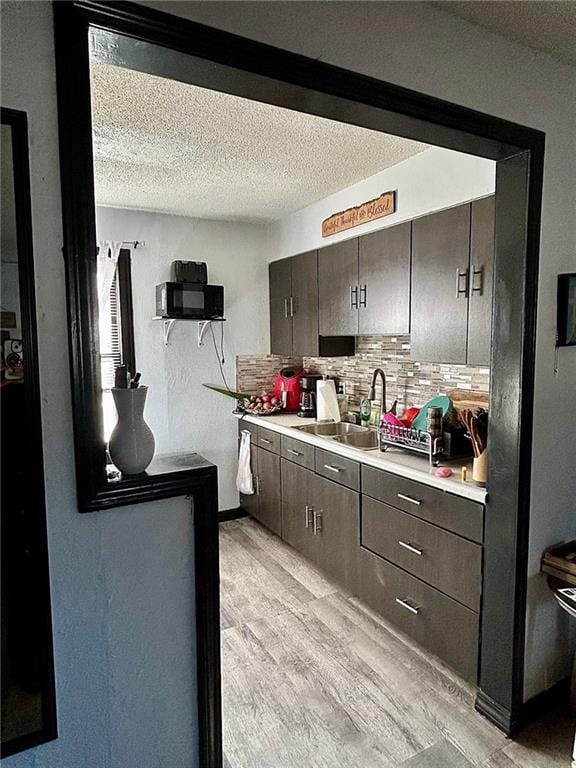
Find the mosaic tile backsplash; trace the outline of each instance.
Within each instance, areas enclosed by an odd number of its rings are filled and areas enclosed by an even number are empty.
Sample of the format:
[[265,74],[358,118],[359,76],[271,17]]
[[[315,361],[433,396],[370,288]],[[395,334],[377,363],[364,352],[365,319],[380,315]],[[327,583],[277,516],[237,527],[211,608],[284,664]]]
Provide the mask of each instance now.
[[462,365],[413,362],[410,358],[410,336],[374,336],[356,337],[356,355],[349,357],[325,358],[285,358],[273,355],[237,357],[237,388],[241,391],[259,391],[272,388],[275,377],[279,369],[288,365],[300,365],[309,370],[337,377],[343,384],[352,404],[357,404],[368,393],[374,368],[382,367],[386,375],[388,407],[397,398],[400,414],[404,408],[422,404],[437,394],[454,389],[463,389],[489,393],[490,373],[489,368]]

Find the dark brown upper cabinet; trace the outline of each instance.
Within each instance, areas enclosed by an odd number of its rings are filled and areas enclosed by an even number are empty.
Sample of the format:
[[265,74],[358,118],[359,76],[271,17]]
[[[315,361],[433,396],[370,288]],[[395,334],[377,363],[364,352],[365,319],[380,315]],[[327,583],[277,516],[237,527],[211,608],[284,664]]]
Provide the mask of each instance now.
[[315,356],[319,354],[318,311],[318,275],[317,250],[291,257],[292,283],[292,290],[290,307],[292,318],[293,344],[293,353],[302,356]]
[[329,246],[319,251],[319,284],[320,336],[401,333],[408,333],[410,325],[410,222],[402,224]]
[[318,355],[318,285],[317,252],[315,250],[286,259],[270,263],[269,268],[270,290],[270,316],[271,350],[272,354],[285,355],[314,356]]
[[493,246],[494,234],[493,197],[482,200],[443,211],[412,221],[411,353],[413,360],[461,364],[489,364],[491,317]]
[[321,336],[356,336],[358,331],[358,237],[328,246],[320,250],[318,255],[319,277],[319,327]]
[[345,336],[330,334],[319,336],[319,323],[318,252],[314,250],[269,264],[271,354],[290,356],[334,356],[354,354],[354,338],[349,333]]
[[270,342],[272,354],[284,355],[289,356],[293,354],[293,333],[290,301],[292,294],[292,268],[290,259],[286,259],[269,263],[269,292],[270,314]]
[[469,260],[470,220],[470,204],[434,213],[413,221],[412,242],[411,342],[411,355],[414,360],[450,363],[465,363],[466,358],[468,301],[467,296],[467,280]]
[[495,197],[489,197],[472,203],[471,212],[471,224],[468,331],[467,363],[472,365],[490,366],[492,317],[495,214]]
[[402,224],[377,231],[359,238],[358,334],[367,334],[410,333],[410,290],[411,228],[410,221]]

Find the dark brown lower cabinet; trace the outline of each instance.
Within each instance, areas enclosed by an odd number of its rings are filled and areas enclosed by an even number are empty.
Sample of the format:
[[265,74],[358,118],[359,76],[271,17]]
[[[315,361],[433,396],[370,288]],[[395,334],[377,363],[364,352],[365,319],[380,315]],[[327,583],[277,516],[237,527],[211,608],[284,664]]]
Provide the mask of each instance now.
[[369,606],[412,638],[422,646],[444,660],[467,680],[475,683],[477,679],[479,628],[479,615],[432,587],[366,549],[360,547],[358,569],[358,596]]
[[318,476],[311,471],[284,459],[282,465],[282,538],[327,574],[349,589],[355,582],[357,557],[359,542],[359,493]]
[[304,556],[314,561],[316,542],[313,533],[313,508],[316,476],[313,471],[307,469],[290,461],[283,459],[281,463],[282,485],[282,539]]
[[280,536],[282,531],[281,510],[280,457],[276,454],[261,448],[256,448],[257,458],[257,503],[256,508],[252,514],[264,525],[274,533]]

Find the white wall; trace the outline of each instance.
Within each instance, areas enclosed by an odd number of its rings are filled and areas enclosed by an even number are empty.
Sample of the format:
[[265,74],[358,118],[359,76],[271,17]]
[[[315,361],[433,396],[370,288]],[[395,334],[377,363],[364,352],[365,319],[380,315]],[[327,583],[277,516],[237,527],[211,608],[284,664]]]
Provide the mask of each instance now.
[[189,503],[184,498],[84,515],[77,514],[75,484],[68,351],[68,327],[63,263],[52,17],[51,4],[46,2],[2,3],[2,106],[28,111],[33,229],[35,262],[47,512],[55,655],[59,739],[2,761],[6,768],[176,768],[197,765],[196,725],[193,534]]
[[559,375],[554,375],[555,300],[556,274],[576,269],[576,133],[576,69],[528,49],[422,2],[179,2],[155,0],[144,4],[424,93],[545,131],[546,145],[538,308],[535,406],[535,437],[533,453],[525,698],[533,696],[569,671],[570,649],[569,622],[555,604],[538,567],[545,546],[576,536],[576,477],[573,451],[568,448],[576,431],[576,354],[574,348],[559,350]]
[[[33,220],[36,261],[44,438],[60,739],[4,761],[7,768],[133,768],[156,768],[160,762],[166,768],[197,765],[193,673],[189,667],[194,647],[190,518],[184,502],[179,500],[81,516],[76,513],[62,242],[51,7],[47,2],[2,3],[3,105],[29,111]],[[553,604],[537,568],[544,545],[575,534],[573,453],[565,448],[576,427],[576,356],[573,349],[560,350],[560,374],[554,377],[555,273],[574,270],[576,163],[574,141],[576,76],[574,70],[421,3],[284,3],[155,2],[157,7],[455,102],[547,131],[538,330],[534,461],[526,686],[528,697],[545,687],[565,670],[567,623]],[[172,636],[169,654],[158,640],[160,632]],[[180,683],[174,691],[163,685],[163,678]],[[126,752],[139,744],[136,763]],[[161,600],[148,580],[162,589]],[[154,581],[164,573],[168,582]]]
[[[413,219],[429,213],[493,194],[495,189],[495,162],[439,148],[433,147],[304,208],[280,219],[275,228],[277,243],[270,260],[290,256]],[[326,238],[322,237],[321,222],[333,214],[375,198],[388,190],[397,190],[397,209],[395,213]]]
[[[145,416],[156,437],[157,454],[184,450],[198,452],[218,466],[220,509],[238,507],[238,496],[235,486],[237,443],[237,422],[231,415],[235,402],[202,387],[202,383],[213,383],[223,386],[209,329],[202,348],[197,347],[197,322],[176,322],[172,329],[168,347],[164,347],[162,322],[152,320],[155,310],[155,285],[170,280],[170,265],[175,259],[207,261],[209,282],[225,285],[225,322],[224,327],[225,374],[229,387],[235,387],[235,358],[237,354],[264,353],[268,350],[269,331],[267,302],[268,284],[266,261],[267,232],[265,226],[198,219],[100,206],[97,210],[97,231],[99,239],[126,240],[143,240],[147,245],[132,251],[132,270],[136,356],[137,366],[149,388]],[[219,348],[221,325],[214,324],[215,337]]]

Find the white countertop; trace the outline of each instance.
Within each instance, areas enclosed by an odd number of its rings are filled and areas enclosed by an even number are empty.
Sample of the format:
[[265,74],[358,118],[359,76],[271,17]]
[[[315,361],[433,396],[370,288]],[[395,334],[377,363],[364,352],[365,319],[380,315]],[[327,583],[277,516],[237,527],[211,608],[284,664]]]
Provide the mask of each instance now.
[[[295,429],[293,427],[316,423],[311,419],[303,419],[295,415],[284,414],[276,416],[260,417],[248,415],[242,417],[249,423],[255,424],[354,460],[360,463],[384,470],[477,502],[485,503],[487,495],[486,489],[475,485],[471,479],[473,462],[469,459],[441,462],[440,466],[450,467],[454,474],[449,478],[439,478],[434,475],[436,467],[431,467],[427,459],[404,450],[392,448],[383,453],[380,449],[364,450],[344,445],[326,437],[321,437]],[[460,470],[462,466],[467,466],[469,481],[463,482],[460,478]]]

